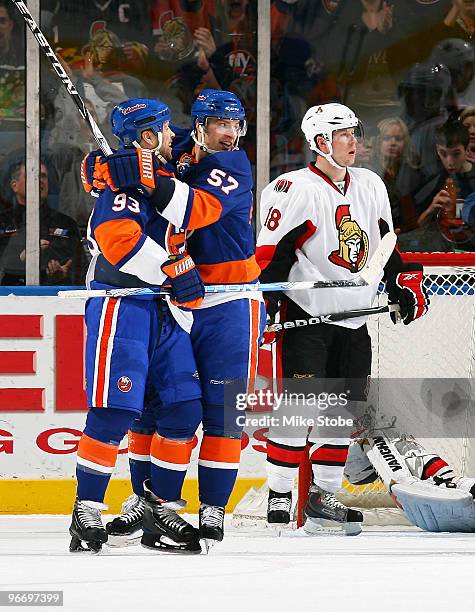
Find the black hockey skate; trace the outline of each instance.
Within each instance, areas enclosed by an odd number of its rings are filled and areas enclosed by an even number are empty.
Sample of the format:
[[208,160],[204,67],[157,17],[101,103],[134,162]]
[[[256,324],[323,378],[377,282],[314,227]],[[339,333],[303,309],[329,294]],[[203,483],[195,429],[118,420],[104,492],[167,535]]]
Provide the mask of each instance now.
[[339,533],[343,535],[358,535],[361,531],[361,524],[363,520],[363,516],[361,512],[347,507],[336,499],[334,494],[324,490],[316,485],[312,485],[310,489],[308,500],[304,510],[305,515],[307,519],[304,526],[304,531],[310,535],[316,535],[322,533]]
[[108,536],[107,545],[113,547],[120,547],[138,544],[143,533],[142,526],[145,505],[144,498],[134,494],[125,500],[122,506],[122,513],[111,521],[107,523],[106,528]]
[[108,537],[101,518],[101,511],[108,507],[101,503],[76,499],[72,515],[72,520],[69,532],[72,537],[69,549],[72,552],[90,552],[97,553],[101,551],[103,543],[107,541]]
[[142,546],[163,552],[189,554],[198,554],[202,552],[199,540],[199,531],[177,514],[175,508],[181,507],[175,502],[168,502],[160,499],[150,491],[150,481],[145,481],[144,485],[145,495],[145,502],[143,522],[143,534],[141,540]]
[[200,537],[204,542],[206,552],[217,542],[222,542],[224,535],[224,521],[225,511],[224,507],[201,504],[199,512],[199,529]]
[[286,525],[290,523],[290,517],[292,502],[292,492],[284,493],[279,493],[269,489],[267,516],[267,522],[271,524],[282,524]]

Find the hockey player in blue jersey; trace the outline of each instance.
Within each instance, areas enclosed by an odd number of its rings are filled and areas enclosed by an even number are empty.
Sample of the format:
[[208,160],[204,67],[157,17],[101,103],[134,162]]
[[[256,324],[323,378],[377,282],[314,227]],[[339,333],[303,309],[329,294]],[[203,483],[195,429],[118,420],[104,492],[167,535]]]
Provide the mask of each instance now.
[[[203,90],[192,106],[193,136],[180,147],[181,156],[177,164],[178,174],[187,184],[208,194],[200,206],[196,199],[186,211],[180,210],[180,217],[174,200],[176,188],[170,193],[167,179],[155,175],[156,183],[149,198],[161,213],[181,229],[194,230],[188,241],[188,248],[205,283],[246,283],[256,281],[260,271],[254,258],[254,240],[251,226],[252,204],[252,176],[248,157],[238,147],[239,139],[245,132],[245,112],[239,100],[233,93],[217,90]],[[244,391],[253,385],[257,366],[257,350],[265,318],[261,293],[206,296],[201,308],[195,310],[191,337],[203,391],[203,437],[199,453],[200,536],[208,540],[221,540],[223,536],[224,509],[234,486],[240,458],[241,430],[233,424],[232,406],[225,406],[225,385],[231,381],[241,381],[234,389]],[[125,155],[117,154],[103,161],[98,177],[116,189],[120,186],[140,184],[148,189],[151,184],[143,182],[143,165],[139,156],[129,152]],[[130,454],[133,483],[146,477],[149,469],[149,455],[145,436],[137,432],[131,434]],[[140,524],[140,487],[134,484],[135,496],[124,509],[124,513],[108,526],[117,536],[131,531]],[[142,423],[137,426],[143,431]]]
[[[191,258],[184,251],[184,236],[159,214],[140,190],[131,188],[114,192],[107,187],[99,197],[89,222],[88,243],[93,258],[88,272],[87,283],[90,288],[128,287],[166,284],[171,286],[171,304],[162,299],[139,299],[134,297],[91,299],[86,304],[85,318],[87,327],[86,364],[88,412],[85,429],[79,443],[77,457],[77,495],[70,528],[72,552],[87,550],[99,551],[107,538],[100,515],[107,486],[116,461],[119,444],[136,419],[142,414],[145,402],[153,398],[156,435],[151,444],[157,457],[169,456],[169,446],[183,464],[191,453],[193,434],[202,417],[201,392],[189,334],[191,314],[177,307],[194,308],[200,304],[204,295],[203,284]],[[160,160],[158,171],[164,173],[163,162],[171,160],[171,144],[174,135],[169,125],[170,111],[162,102],[141,99],[128,101],[115,107],[111,116],[112,129],[123,147],[133,143],[138,146],[143,167],[152,167],[154,157]],[[181,485],[171,487],[152,469],[145,487],[144,502],[145,508],[143,546],[174,551],[201,552],[198,531],[174,512],[179,506]],[[187,428],[177,429],[171,415],[178,415]],[[180,193],[184,207],[190,194],[185,188]]]

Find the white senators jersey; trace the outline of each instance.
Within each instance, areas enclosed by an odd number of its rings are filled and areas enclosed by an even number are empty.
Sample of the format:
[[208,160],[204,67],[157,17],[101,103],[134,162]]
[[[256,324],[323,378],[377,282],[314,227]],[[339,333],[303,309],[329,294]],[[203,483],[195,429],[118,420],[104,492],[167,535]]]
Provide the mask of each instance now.
[[[273,181],[263,190],[261,198],[261,229],[257,242],[256,257],[262,270],[261,281],[303,281],[354,280],[371,257],[379,243],[381,235],[393,230],[389,200],[384,183],[373,171],[360,168],[348,169],[341,191],[326,175],[311,164],[306,168],[283,174]],[[311,316],[315,316],[371,307],[379,284],[372,286],[348,288],[334,288],[287,292],[288,296]],[[357,328],[366,322],[367,316],[335,323],[344,327]]]

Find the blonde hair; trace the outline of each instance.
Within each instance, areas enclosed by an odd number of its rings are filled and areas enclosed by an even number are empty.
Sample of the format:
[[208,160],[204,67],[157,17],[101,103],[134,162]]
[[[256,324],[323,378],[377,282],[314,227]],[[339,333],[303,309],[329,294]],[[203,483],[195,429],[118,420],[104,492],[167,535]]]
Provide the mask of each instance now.
[[377,126],[378,130],[378,134],[376,137],[376,144],[374,154],[377,160],[380,162],[382,161],[381,154],[381,146],[383,137],[391,127],[396,126],[400,128],[403,139],[403,147],[400,161],[406,163],[414,168],[418,168],[419,166],[417,154],[412,143],[407,125],[403,120],[398,117],[390,117],[380,121]]
[[469,106],[462,111],[460,115],[459,119],[463,124],[463,120],[469,117],[475,116],[475,106]]

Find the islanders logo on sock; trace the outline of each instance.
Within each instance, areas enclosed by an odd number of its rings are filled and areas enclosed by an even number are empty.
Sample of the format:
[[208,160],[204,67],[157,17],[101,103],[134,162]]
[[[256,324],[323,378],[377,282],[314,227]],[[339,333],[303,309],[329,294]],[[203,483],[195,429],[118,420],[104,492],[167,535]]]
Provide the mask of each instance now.
[[339,249],[331,252],[328,257],[329,261],[354,273],[359,272],[365,265],[368,257],[369,241],[367,233],[363,231],[357,222],[351,219],[351,215],[349,209],[349,205],[341,205],[337,207],[335,215],[335,222],[338,233]]

